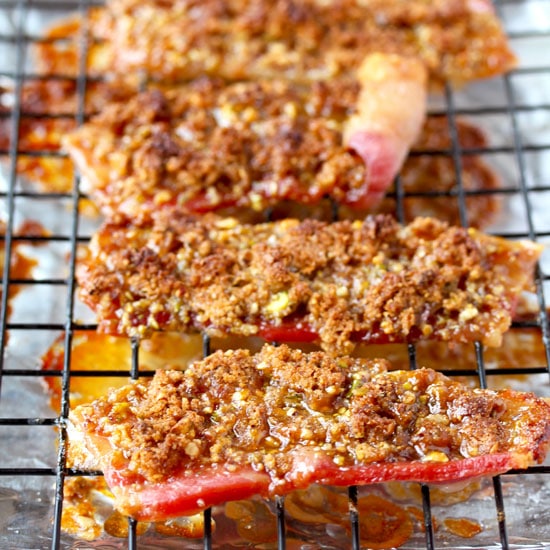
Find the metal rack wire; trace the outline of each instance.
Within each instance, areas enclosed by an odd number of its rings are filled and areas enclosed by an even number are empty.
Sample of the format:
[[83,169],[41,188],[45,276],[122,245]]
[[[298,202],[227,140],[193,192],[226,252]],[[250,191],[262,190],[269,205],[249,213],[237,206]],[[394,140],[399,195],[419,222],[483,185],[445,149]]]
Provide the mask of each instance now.
[[[76,111],[54,116],[82,123],[87,84],[85,55],[81,57],[79,74],[75,77],[34,73],[28,49],[45,39],[28,29],[31,19],[77,12],[85,19],[89,7],[102,4],[91,0],[0,0],[0,48],[11,51],[12,63],[7,67],[0,66],[0,76],[13,90],[14,104],[0,113],[0,120],[9,125],[11,138],[7,147],[0,149],[0,158],[4,163],[6,188],[0,192],[8,224],[3,239],[6,258],[10,258],[15,244],[24,238],[16,236],[17,219],[27,204],[47,218],[50,205],[63,204],[63,222],[46,236],[24,237],[38,245],[59,247],[65,263],[61,268],[30,279],[17,279],[11,275],[9,260],[5,262],[2,277],[3,292],[0,307],[0,445],[11,445],[13,439],[45,438],[46,458],[42,465],[40,456],[28,456],[15,444],[12,462],[0,465],[0,511],[4,502],[19,502],[14,492],[1,493],[6,481],[27,491],[38,478],[40,487],[55,485],[54,491],[43,489],[46,499],[39,508],[40,519],[35,525],[29,512],[26,530],[0,521],[0,546],[14,548],[64,548],[70,546],[60,530],[65,480],[70,476],[95,474],[68,469],[66,464],[67,438],[65,424],[68,416],[71,379],[81,376],[94,376],[100,373],[71,370],[71,351],[75,330],[94,330],[96,325],[78,320],[74,277],[78,246],[90,237],[78,208],[84,197],[75,178],[72,192],[48,192],[21,185],[17,169],[18,159],[23,157],[62,158],[62,152],[46,150],[25,150],[20,147],[19,136],[22,121],[30,117],[52,117],[47,113],[25,113],[21,100],[25,83],[39,79],[67,79],[76,84],[78,103]],[[524,102],[524,90],[550,78],[550,62],[523,67],[497,80],[497,100],[493,103],[463,103],[459,94],[447,86],[432,114],[444,114],[448,117],[452,148],[446,151],[427,151],[423,155],[447,155],[453,159],[458,186],[450,192],[408,194],[398,179],[395,190],[396,216],[404,220],[404,200],[410,196],[435,197],[443,195],[457,201],[461,223],[469,223],[467,197],[498,194],[508,201],[513,200],[522,214],[511,230],[503,225],[497,232],[508,238],[528,238],[548,243],[550,223],[545,225],[535,206],[550,192],[550,175],[533,175],[532,158],[547,160],[550,167],[550,141],[530,141],[523,116],[536,114],[550,129],[550,97]],[[47,340],[53,333],[64,332],[64,370],[47,374],[61,379],[61,409],[58,415],[49,414],[45,397],[30,411],[17,399],[27,391],[36,392],[44,373],[36,367],[38,352],[25,353],[8,350],[8,331],[16,343]],[[478,377],[480,387],[487,387],[490,378],[519,374],[534,377],[547,376],[542,384],[548,384],[550,353],[550,333],[547,312],[549,277],[541,268],[537,274],[537,297],[540,314],[538,318],[513,324],[518,328],[532,328],[538,331],[546,351],[546,364],[524,365],[520,368],[486,368],[482,346],[475,344],[476,361],[468,371],[443,370],[446,374]],[[479,155],[489,158],[504,156],[513,167],[508,183],[501,189],[469,191],[462,184],[462,160],[465,155]],[[504,143],[480,149],[462,149],[458,137],[457,116],[483,120],[495,116],[507,121],[510,131]],[[529,8],[550,14],[550,0],[501,0],[496,6],[509,31],[510,40],[529,50],[529,41],[550,40],[550,22],[546,28],[516,27],[516,11]],[[503,488],[506,478],[521,472],[511,472],[493,479],[494,520],[499,537],[494,543],[506,549],[520,542],[521,537],[507,523],[508,497]],[[9,288],[14,285],[24,286],[23,294],[34,287],[44,309],[50,313],[43,318],[31,312],[7,319]],[[425,548],[433,549],[439,545],[432,521],[433,510],[429,486],[421,486]],[[345,546],[359,550],[360,542],[357,487],[348,490],[350,517],[349,541]],[[274,507],[277,519],[278,549],[284,550],[287,545],[284,499],[277,499]],[[139,366],[139,342],[133,340],[131,371],[101,371],[101,376],[142,376]],[[540,465],[521,473],[523,477],[536,476],[550,486],[550,467]],[[205,535],[201,547],[208,549],[216,547],[216,537],[210,528],[210,510],[205,515]],[[122,544],[131,549],[140,548],[135,521],[129,520],[128,538]],[[410,367],[417,368],[417,350],[413,344],[408,347]],[[28,495],[20,503],[20,514],[30,511]],[[211,353],[210,339],[204,335],[204,355]],[[543,534],[539,544],[550,543],[550,533]],[[82,51],[87,51],[85,32],[80,37]],[[31,388],[13,389],[28,382]],[[540,504],[541,513],[546,509],[544,499]],[[187,547],[184,541],[178,547]]]

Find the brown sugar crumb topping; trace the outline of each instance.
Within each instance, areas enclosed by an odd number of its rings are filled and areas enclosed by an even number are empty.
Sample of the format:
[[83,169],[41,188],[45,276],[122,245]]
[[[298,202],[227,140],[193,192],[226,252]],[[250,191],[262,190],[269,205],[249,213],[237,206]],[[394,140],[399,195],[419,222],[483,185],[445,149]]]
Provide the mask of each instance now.
[[342,0],[329,2],[281,0],[270,2],[255,0],[213,0],[165,2],[161,0],[111,0],[102,16],[92,25],[92,33],[107,41],[101,53],[108,59],[111,70],[121,73],[140,70],[159,80],[188,80],[205,73],[235,79],[278,78],[282,76],[302,81],[329,80],[356,68],[364,57],[372,52],[395,53],[420,58],[431,71],[433,80],[463,82],[478,78],[483,78],[505,71],[516,63],[497,18],[483,0],[475,10],[472,2],[450,0],[437,2],[399,0],[359,2],[355,0]]
[[179,209],[159,211],[153,224],[140,225],[108,223],[95,235],[77,271],[81,299],[96,311],[101,331],[141,337],[155,330],[186,331],[202,328],[212,335],[237,334],[244,335],[261,334],[265,327],[287,329],[300,339],[300,328],[316,332],[325,350],[340,354],[350,351],[358,337],[370,341],[411,341],[426,338],[463,342],[480,340],[489,345],[497,345],[511,321],[512,306],[522,290],[531,287],[533,266],[542,249],[532,242],[511,242],[470,229],[451,227],[434,219],[420,218],[403,227],[388,216],[367,217],[364,221],[327,223],[313,220],[300,221],[291,219],[256,225],[239,224],[235,219],[210,216],[199,218],[186,217]]
[[64,143],[88,180],[92,196],[108,216],[124,214],[132,219],[140,218],[163,205],[203,202],[211,208],[225,204],[250,207],[259,210],[277,200],[288,199],[314,203],[337,187],[347,188],[364,185],[365,162],[343,144],[342,125],[354,113],[359,87],[356,81],[320,83],[303,88],[284,80],[225,84],[218,80],[204,78],[172,91],[155,90],[141,93],[125,102],[110,105],[89,123],[68,137]]
[[470,389],[429,369],[387,372],[387,361],[344,358],[334,359],[321,352],[306,353],[283,346],[266,346],[254,356],[246,350],[217,352],[184,371],[158,371],[152,380],[131,384],[76,410],[77,425],[87,433],[107,438],[112,450],[100,459],[128,477],[139,475],[152,482],[163,481],[185,469],[196,472],[203,466],[223,465],[227,470],[240,466],[250,466],[280,480],[292,466],[292,452],[302,448],[322,452],[340,466],[401,461],[446,462],[463,458],[506,452],[524,453],[534,458],[535,450],[545,435],[549,417],[547,404],[532,395]]

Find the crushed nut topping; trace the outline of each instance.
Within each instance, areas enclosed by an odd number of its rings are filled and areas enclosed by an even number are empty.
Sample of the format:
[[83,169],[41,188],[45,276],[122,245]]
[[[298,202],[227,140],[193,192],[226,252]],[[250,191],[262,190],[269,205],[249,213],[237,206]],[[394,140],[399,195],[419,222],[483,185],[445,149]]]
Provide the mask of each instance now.
[[350,189],[365,187],[365,162],[343,143],[343,124],[355,111],[359,85],[357,81],[335,81],[300,87],[286,80],[225,84],[218,79],[204,78],[171,91],[155,90],[144,92],[123,102],[108,105],[98,116],[65,139],[64,144],[85,176],[90,193],[103,212],[110,217],[124,215],[132,219],[142,218],[160,207],[177,204],[186,205],[190,211],[206,211],[226,206],[251,207],[258,211],[283,199],[314,204],[327,194],[341,200]]
[[510,325],[514,306],[521,291],[532,288],[533,267],[543,247],[527,241],[512,242],[468,229],[453,227],[431,218],[420,218],[403,227],[389,216],[368,217],[363,221],[326,222],[289,219],[257,225],[242,224],[212,215],[199,218],[189,217],[177,209],[163,209],[150,224],[106,223],[94,237],[77,271],[81,299],[97,312],[100,330],[140,337],[157,330],[183,331],[204,330],[213,335],[260,335],[270,340],[289,338],[296,341],[313,334],[326,350],[339,355],[351,351],[356,340],[375,342],[414,341],[425,338],[461,342],[480,340],[490,346],[498,345],[502,334]]
[[268,2],[257,0],[180,0],[169,2],[162,0],[111,0],[92,25],[91,34],[106,41],[101,45],[102,65],[121,75],[143,70],[152,79],[179,81],[192,79],[205,73],[231,79],[288,78],[301,81],[330,80],[356,68],[365,56],[372,52],[397,53],[420,59],[430,70],[434,81],[464,82],[501,73],[515,65],[515,59],[499,21],[488,2],[409,0],[330,1],[308,0],[279,0]]
[[158,371],[152,380],[130,384],[91,404],[78,407],[72,415],[75,426],[86,434],[104,438],[109,442],[107,455],[99,457],[103,465],[113,466],[125,477],[139,476],[151,482],[161,482],[182,471],[197,472],[204,466],[250,466],[258,471],[265,471],[274,479],[282,479],[293,466],[294,453],[300,449],[321,452],[339,466],[388,462],[418,461],[443,463],[490,454],[513,452],[539,461],[545,448],[550,417],[548,404],[532,395],[507,390],[500,392],[468,388],[432,370],[389,371],[390,363],[379,359],[333,358],[322,352],[305,353],[285,346],[275,347],[266,345],[256,356],[245,350],[221,351],[193,364],[185,371]]

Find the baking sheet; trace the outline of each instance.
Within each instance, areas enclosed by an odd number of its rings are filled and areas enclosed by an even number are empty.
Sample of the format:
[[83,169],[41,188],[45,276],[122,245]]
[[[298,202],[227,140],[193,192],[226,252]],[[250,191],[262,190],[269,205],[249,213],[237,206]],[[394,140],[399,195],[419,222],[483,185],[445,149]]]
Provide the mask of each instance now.
[[[509,194],[502,214],[489,231],[505,235],[528,235],[532,229],[544,244],[550,243],[550,53],[550,2],[543,0],[501,2],[499,9],[521,64],[508,79],[500,78],[475,84],[451,94],[457,113],[483,128],[490,135],[491,149],[482,155],[500,175]],[[47,425],[12,426],[0,423],[0,548],[25,550],[49,548],[52,540],[57,458],[58,429]],[[4,359],[4,370],[21,372],[3,376],[0,398],[0,418],[36,419],[39,424],[56,417],[40,376],[36,375],[41,356],[70,318],[86,323],[94,321],[92,315],[77,302],[73,313],[69,310],[68,286],[61,284],[31,284],[14,299],[10,325],[23,325],[20,329],[12,328]],[[16,181],[16,191],[32,191],[29,196],[16,196],[14,203],[14,227],[25,219],[39,220],[57,238],[38,248],[27,246],[25,252],[39,261],[32,275],[36,281],[63,281],[69,274],[68,258],[71,250],[70,238],[75,216],[70,198],[44,199],[32,194],[37,190],[21,178]],[[507,531],[511,548],[550,548],[550,474],[536,475],[508,475],[501,478],[505,503]],[[469,541],[439,529],[435,534],[435,546],[450,548],[499,548],[500,542],[492,484],[489,480],[483,489],[467,502],[449,507],[432,506],[432,514],[440,521],[444,516],[473,518],[483,524],[483,532]],[[29,36],[38,36],[49,23],[67,14],[64,10],[43,10],[31,6],[24,20],[17,4],[0,3],[0,33],[4,36],[15,36],[20,28]],[[349,537],[333,525],[316,526],[289,522],[293,534],[287,545],[288,549],[347,548]],[[151,532],[139,538],[138,548],[203,548],[203,542],[161,537]],[[106,537],[88,543],[63,534],[60,548],[87,548],[104,549],[127,548],[128,540]],[[1,40],[0,45],[0,72],[4,75],[17,71],[18,54],[12,40]],[[534,375],[516,385],[550,397],[548,375]],[[78,237],[90,236],[99,221],[80,216],[78,224]],[[403,548],[425,548],[425,535],[418,530]],[[220,537],[213,535],[213,548],[250,548],[254,545],[217,543]],[[443,96],[431,99],[431,110],[446,111],[448,107]],[[3,164],[0,191],[7,191],[9,184],[9,166]],[[541,264],[543,276],[550,271],[550,247],[546,247]],[[32,71],[32,61],[27,47],[22,53],[24,70]],[[549,282],[543,284],[546,303],[550,301]],[[5,216],[9,209],[6,197],[0,200]],[[530,190],[526,195],[516,190],[523,185]],[[488,377],[490,386],[496,377]],[[6,473],[9,468],[16,470],[11,474]]]

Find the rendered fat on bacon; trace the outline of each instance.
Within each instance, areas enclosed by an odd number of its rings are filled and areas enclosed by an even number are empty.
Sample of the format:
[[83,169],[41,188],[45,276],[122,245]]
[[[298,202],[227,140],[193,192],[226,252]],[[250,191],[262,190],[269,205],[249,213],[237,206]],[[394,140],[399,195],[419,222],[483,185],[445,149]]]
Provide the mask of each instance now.
[[543,247],[530,241],[510,241],[469,229],[451,226],[434,219],[420,218],[403,227],[390,216],[367,217],[364,221],[327,222],[290,219],[255,225],[239,224],[235,219],[213,216],[189,217],[177,209],[162,209],[150,222],[139,224],[107,222],[94,236],[76,269],[81,299],[97,313],[100,331],[142,337],[158,330],[181,332],[203,330],[212,335],[260,335],[269,341],[296,342],[319,341],[325,350],[337,355],[351,351],[358,340],[371,343],[410,342],[428,338],[453,342],[480,341],[489,346],[499,346],[503,332],[509,328],[518,297],[533,286],[533,269]]
[[356,78],[303,85],[285,79],[241,82],[227,85],[220,80],[205,78],[167,92],[152,90],[108,106],[93,120],[65,138],[64,144],[85,179],[86,189],[107,216],[124,215],[132,219],[142,217],[167,204],[185,206],[189,211],[204,212],[229,206],[248,207],[259,210],[284,200],[316,204],[326,195],[354,208],[365,208],[379,202],[401,168],[424,123],[426,108],[426,70],[416,59],[393,55],[372,54],[363,61]]
[[133,383],[87,405],[81,405],[71,413],[70,449],[81,465],[102,469],[120,511],[139,520],[156,521],[192,513],[229,500],[279,495],[317,483],[338,486],[369,484],[393,480],[449,483],[526,467],[544,460],[550,436],[550,405],[533,394],[504,390],[499,392],[468,388],[432,370],[388,371],[386,360],[335,359],[321,352],[306,353],[283,346],[266,346],[255,356],[244,350],[218,352],[183,371],[158,371],[152,380]]

